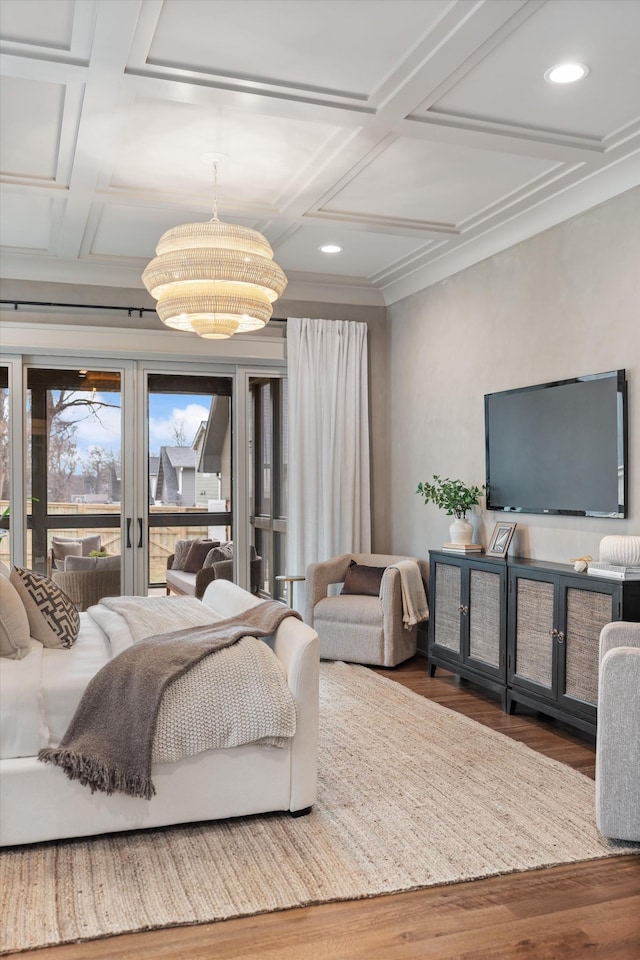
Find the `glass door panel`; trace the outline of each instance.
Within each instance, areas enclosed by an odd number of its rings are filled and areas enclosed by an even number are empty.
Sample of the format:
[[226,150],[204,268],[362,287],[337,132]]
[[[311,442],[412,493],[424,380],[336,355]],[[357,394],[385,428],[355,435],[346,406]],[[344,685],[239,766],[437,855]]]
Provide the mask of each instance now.
[[286,569],[288,427],[288,387],[286,378],[252,377],[249,382],[250,400],[249,432],[250,478],[249,493],[250,525],[252,533],[251,554],[261,557],[260,594],[287,602],[287,583],[276,578],[292,572]]
[[0,366],[0,562],[9,567],[10,563],[10,541],[9,534],[10,512],[10,465],[9,461],[10,439],[9,382],[9,371],[7,366]]
[[67,592],[81,609],[96,601],[95,590],[104,590],[103,595],[119,595],[121,579],[121,481],[120,462],[121,440],[121,373],[113,370],[27,367],[25,511],[27,523],[26,563],[33,570],[50,576]]
[[175,552],[176,541],[183,539],[207,539],[224,543],[232,541],[232,377],[218,376],[147,373],[147,435],[148,546],[147,577],[150,593],[164,592],[167,566]]

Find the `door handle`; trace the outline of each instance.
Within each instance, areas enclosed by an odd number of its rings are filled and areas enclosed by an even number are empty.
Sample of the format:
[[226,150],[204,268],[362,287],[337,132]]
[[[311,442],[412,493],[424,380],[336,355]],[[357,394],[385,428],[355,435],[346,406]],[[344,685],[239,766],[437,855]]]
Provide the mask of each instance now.
[[138,548],[142,548],[143,544],[143,526],[142,519],[138,518],[139,533]]
[[130,549],[132,545],[131,542],[131,534],[130,536],[131,528],[131,518],[127,518],[126,523],[126,547]]

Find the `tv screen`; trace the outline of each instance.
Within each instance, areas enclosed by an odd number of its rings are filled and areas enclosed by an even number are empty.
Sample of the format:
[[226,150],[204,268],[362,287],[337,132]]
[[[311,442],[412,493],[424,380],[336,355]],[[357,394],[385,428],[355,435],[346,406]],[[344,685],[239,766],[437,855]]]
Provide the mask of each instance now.
[[623,518],[627,511],[626,482],[626,383],[624,369],[490,394],[485,397],[487,510]]

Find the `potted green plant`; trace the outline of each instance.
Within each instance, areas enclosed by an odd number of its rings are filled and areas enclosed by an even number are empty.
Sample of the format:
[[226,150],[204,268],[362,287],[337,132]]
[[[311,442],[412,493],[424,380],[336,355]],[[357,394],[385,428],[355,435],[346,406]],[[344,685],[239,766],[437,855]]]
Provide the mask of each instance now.
[[456,518],[450,526],[450,535],[451,543],[471,543],[473,532],[472,524],[467,520],[467,513],[471,508],[479,503],[479,499],[485,489],[484,485],[480,487],[476,485],[468,485],[460,480],[454,480],[434,475],[432,483],[427,482],[418,484],[416,493],[423,496],[425,504],[432,502],[439,508],[444,510],[447,515]]

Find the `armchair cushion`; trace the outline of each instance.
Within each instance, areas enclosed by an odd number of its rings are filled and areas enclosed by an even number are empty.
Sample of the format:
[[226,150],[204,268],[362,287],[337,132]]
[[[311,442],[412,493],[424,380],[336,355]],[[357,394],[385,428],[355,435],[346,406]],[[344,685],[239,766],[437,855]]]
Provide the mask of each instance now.
[[358,564],[355,560],[351,560],[345,576],[341,594],[346,595],[352,594],[376,597],[379,596],[381,583],[386,568],[370,566],[363,564]]
[[315,610],[315,621],[321,621],[334,624],[351,624],[382,627],[382,605],[379,598],[368,595],[357,594],[359,595],[343,595],[327,597],[317,603]]
[[100,571],[113,570],[120,571],[121,559],[120,555],[105,557],[86,557],[68,556],[64,563],[64,572],[91,571],[96,570]]

